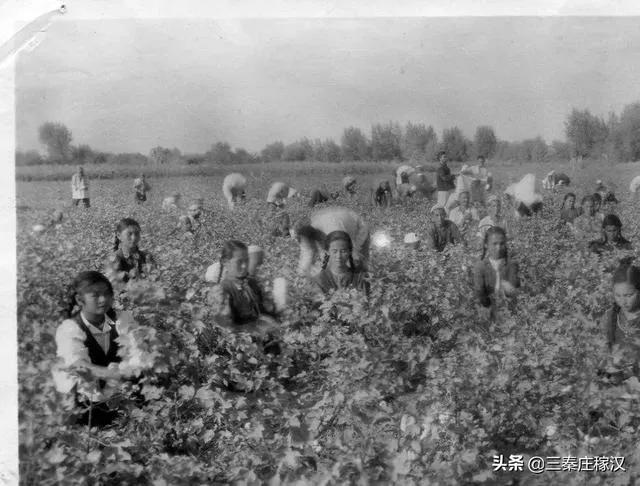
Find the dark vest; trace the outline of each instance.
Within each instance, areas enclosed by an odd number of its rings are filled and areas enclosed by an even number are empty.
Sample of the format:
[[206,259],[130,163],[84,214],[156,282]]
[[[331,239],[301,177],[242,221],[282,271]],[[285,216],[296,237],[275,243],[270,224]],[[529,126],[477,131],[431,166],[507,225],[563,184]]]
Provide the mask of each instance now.
[[[116,340],[118,336],[115,326],[111,326],[109,351],[106,355],[103,350],[83,321],[80,313],[78,313],[74,319],[82,331],[86,334],[86,338],[83,344],[87,347],[90,360],[91,360],[92,364],[105,367],[114,362],[120,362],[121,358],[117,354],[119,346]],[[116,317],[115,313],[111,310],[107,314],[108,317],[115,321]]]

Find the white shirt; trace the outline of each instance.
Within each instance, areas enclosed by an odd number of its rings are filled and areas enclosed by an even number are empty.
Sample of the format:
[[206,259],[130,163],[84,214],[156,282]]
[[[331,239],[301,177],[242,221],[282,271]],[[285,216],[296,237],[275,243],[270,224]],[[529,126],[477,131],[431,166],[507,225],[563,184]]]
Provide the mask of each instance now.
[[[70,367],[79,362],[91,363],[88,350],[84,343],[86,335],[73,319],[67,319],[60,325],[56,331],[55,339],[57,347],[57,355],[62,363],[54,367],[52,373],[57,390],[62,393],[68,393],[77,382],[79,392],[90,397],[94,401],[101,401],[110,395],[114,391],[106,387],[100,392],[94,383],[90,384],[81,381],[63,368]],[[81,313],[82,320],[103,350],[108,353],[110,342],[110,326],[115,325],[117,331],[118,323],[105,316],[105,321],[100,329],[87,321]]]
[[247,181],[243,175],[239,173],[233,173],[226,176],[223,181],[223,193],[229,202],[234,196],[238,196],[246,189]]
[[77,173],[72,176],[72,199],[84,199],[88,198],[88,192],[89,184],[86,175],[81,176]]
[[288,185],[282,182],[276,182],[272,184],[272,185],[268,193],[267,198],[267,202],[272,203],[282,200],[288,197],[290,192],[290,189]]

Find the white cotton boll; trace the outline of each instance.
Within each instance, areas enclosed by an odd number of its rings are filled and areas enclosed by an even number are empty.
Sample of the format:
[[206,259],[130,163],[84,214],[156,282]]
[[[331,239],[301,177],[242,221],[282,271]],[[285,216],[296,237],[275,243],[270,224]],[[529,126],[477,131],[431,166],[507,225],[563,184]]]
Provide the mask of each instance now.
[[46,228],[45,227],[45,226],[41,224],[37,224],[33,226],[33,232],[37,234],[44,232]]
[[218,278],[220,274],[220,264],[219,262],[215,262],[207,268],[205,275],[205,280],[208,282],[217,282]]
[[277,312],[287,307],[287,282],[285,278],[281,277],[278,277],[273,280],[273,297]]
[[419,241],[419,239],[416,234],[417,233],[407,233],[404,238],[404,243],[411,244],[411,243],[415,243]]

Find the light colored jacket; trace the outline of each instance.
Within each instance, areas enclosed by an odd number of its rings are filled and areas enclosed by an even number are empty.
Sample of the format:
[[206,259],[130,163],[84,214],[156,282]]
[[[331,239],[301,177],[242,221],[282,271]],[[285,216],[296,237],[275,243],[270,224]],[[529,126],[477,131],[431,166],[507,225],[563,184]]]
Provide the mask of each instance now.
[[86,175],[81,176],[76,172],[72,177],[71,185],[72,187],[72,199],[85,199],[89,197],[88,192],[89,187],[89,183]]

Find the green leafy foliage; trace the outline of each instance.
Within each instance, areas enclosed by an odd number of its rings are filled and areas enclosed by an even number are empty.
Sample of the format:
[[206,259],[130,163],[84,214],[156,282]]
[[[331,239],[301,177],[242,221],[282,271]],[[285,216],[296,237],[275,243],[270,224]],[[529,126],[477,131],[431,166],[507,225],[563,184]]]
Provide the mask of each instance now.
[[[640,459],[638,439],[640,386],[632,361],[622,353],[608,359],[603,336],[596,323],[611,301],[610,273],[615,257],[597,259],[583,251],[577,241],[556,225],[561,194],[547,195],[544,216],[525,222],[510,221],[509,250],[520,265],[523,288],[513,303],[500,309],[498,321],[489,327],[480,320],[471,294],[471,270],[480,253],[477,241],[439,253],[405,248],[400,242],[407,231],[426,237],[430,201],[417,198],[389,209],[369,208],[365,196],[339,201],[368,216],[372,229],[385,231],[396,242],[387,248],[372,248],[372,283],[369,301],[354,292],[339,292],[320,304],[308,283],[295,275],[297,246],[293,240],[271,238],[271,217],[262,200],[270,182],[265,178],[250,185],[250,199],[231,214],[220,196],[221,177],[157,179],[148,203],[135,207],[129,180],[111,180],[94,185],[91,210],[67,208],[63,224],[36,235],[29,229],[48,215],[44,202],[66,197],[67,183],[18,184],[18,203],[35,209],[18,213],[18,318],[21,481],[25,484],[337,484],[504,484],[526,480],[530,484],[627,484],[637,481]],[[55,391],[50,372],[55,360],[55,331],[62,319],[60,303],[66,286],[80,269],[101,269],[112,243],[115,224],[123,216],[135,217],[142,225],[141,248],[154,254],[159,267],[147,280],[117,288],[116,309],[132,312],[135,320],[121,340],[130,369],[141,373],[138,383],[121,382],[120,416],[111,428],[100,429],[68,425],[74,400]],[[268,287],[276,276],[289,281],[289,306],[281,320],[278,336],[282,351],[278,356],[266,353],[257,338],[217,327],[204,272],[217,257],[222,241],[232,237],[268,250],[259,275]],[[628,473],[526,473],[492,472],[491,463],[494,454],[624,456]],[[175,191],[205,199],[204,230],[191,237],[174,232],[178,214],[159,210],[162,195]],[[625,236],[640,247],[640,202],[620,193]],[[308,191],[323,182],[339,185],[341,175],[315,179],[302,176],[290,181],[293,186]],[[302,199],[286,208],[294,221],[309,213]],[[585,174],[575,180],[587,188],[597,176]],[[144,400],[130,398],[137,385]]]

